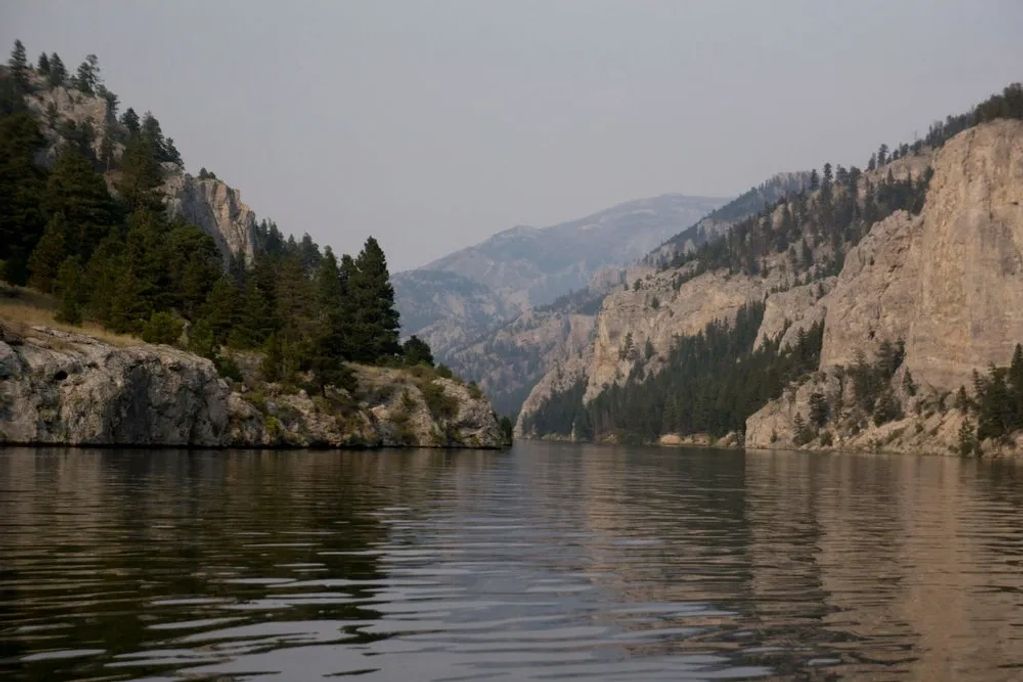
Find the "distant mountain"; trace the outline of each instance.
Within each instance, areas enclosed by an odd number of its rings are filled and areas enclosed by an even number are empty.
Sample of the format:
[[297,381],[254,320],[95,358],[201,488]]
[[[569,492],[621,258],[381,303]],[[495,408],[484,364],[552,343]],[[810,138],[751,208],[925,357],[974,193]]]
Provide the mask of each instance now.
[[542,228],[520,226],[505,230],[478,244],[449,254],[423,267],[393,276],[405,336],[415,334],[427,340],[443,360],[446,352],[473,339],[530,307],[549,303],[568,292],[586,287],[595,272],[608,266],[620,266],[636,260],[670,237],[725,203],[726,199],[671,194],[627,202],[576,220]]

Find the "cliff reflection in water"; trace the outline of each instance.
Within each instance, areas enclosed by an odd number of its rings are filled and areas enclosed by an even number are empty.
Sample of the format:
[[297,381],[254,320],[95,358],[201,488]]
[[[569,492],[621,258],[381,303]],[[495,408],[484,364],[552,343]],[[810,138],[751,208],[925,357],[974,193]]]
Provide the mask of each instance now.
[[373,453],[2,450],[0,461],[0,673],[16,677],[276,674],[289,680],[361,671],[372,679],[573,675],[642,679],[821,672],[899,678],[1013,679],[1023,664],[1023,634],[1017,617],[1023,585],[1023,491],[1017,466],[939,458],[849,456],[568,446],[531,443],[503,452],[390,451]]

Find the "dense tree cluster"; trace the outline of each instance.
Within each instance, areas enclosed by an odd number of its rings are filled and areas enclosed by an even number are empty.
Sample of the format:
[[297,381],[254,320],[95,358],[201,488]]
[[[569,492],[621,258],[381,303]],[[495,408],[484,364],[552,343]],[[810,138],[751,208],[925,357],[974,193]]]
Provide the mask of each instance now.
[[981,441],[988,439],[1000,440],[1023,427],[1023,346],[1017,344],[1008,367],[991,365],[985,375],[974,372],[974,394],[972,398],[968,397],[965,388],[960,388],[957,406],[968,414],[974,421],[967,420],[959,434],[961,454],[970,454],[975,451]]
[[816,368],[819,358],[823,327],[820,323],[800,332],[795,346],[780,348],[780,340],[770,340],[754,349],[754,342],[763,317],[764,303],[753,302],[739,309],[733,324],[723,320],[711,322],[700,334],[679,338],[667,359],[665,367],[652,377],[644,377],[636,370],[623,385],[612,385],[584,407],[581,400],[585,385],[580,382],[563,393],[555,394],[541,410],[526,417],[523,427],[536,432],[599,440],[609,439],[650,441],[665,433],[705,433],[716,436],[743,431],[746,418],[769,401],[779,396],[787,383]]
[[[358,256],[336,258],[329,247],[321,251],[309,236],[285,239],[275,225],[264,222],[258,229],[261,248],[253,264],[233,263],[227,269],[213,239],[197,227],[167,215],[161,190],[166,164],[182,165],[179,153],[151,113],[140,118],[130,107],[118,121],[106,121],[106,137],[123,150],[104,159],[95,153],[90,129],[57,128],[65,140],[50,171],[34,162],[45,141],[38,121],[11,99],[0,114],[0,263],[4,280],[58,296],[57,318],[74,324],[87,317],[114,331],[141,335],[147,341],[184,345],[217,361],[226,374],[234,373],[223,349],[263,350],[262,372],[267,380],[310,381],[317,388],[351,385],[351,376],[343,362],[401,362],[403,349],[398,342],[398,318],[384,252],[371,236]],[[53,85],[64,85],[86,93],[99,93],[99,68],[94,55],[87,58],[73,79],[68,79],[57,54],[41,56],[35,70]],[[23,45],[18,43],[0,82],[20,100],[31,86]],[[433,364],[429,346],[414,337],[403,347],[408,364]],[[110,170],[116,193],[110,194],[103,172]]]
[[705,272],[725,268],[732,272],[754,276],[767,274],[767,258],[774,254],[787,253],[790,270],[810,281],[835,274],[840,270],[846,252],[864,236],[872,224],[901,209],[916,213],[921,210],[930,176],[929,171],[917,177],[896,177],[891,169],[877,181],[871,181],[856,167],[832,169],[831,164],[825,164],[823,173],[815,182],[813,174],[807,190],[782,199],[755,215],[738,222],[721,238],[705,243],[694,251],[680,254],[667,265],[673,268],[682,268],[685,275],[677,279],[678,285]]

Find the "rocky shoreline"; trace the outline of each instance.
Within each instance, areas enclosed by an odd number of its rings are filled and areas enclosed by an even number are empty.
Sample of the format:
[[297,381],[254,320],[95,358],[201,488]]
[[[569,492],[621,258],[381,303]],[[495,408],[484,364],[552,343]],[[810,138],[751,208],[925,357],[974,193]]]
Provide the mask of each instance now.
[[169,346],[140,343],[122,346],[83,334],[39,326],[24,326],[0,321],[0,444],[225,448],[338,448],[433,447],[499,448],[504,445],[500,428],[487,400],[471,387],[434,374],[429,368],[391,368],[351,365],[359,386],[352,392],[329,389],[322,395],[310,395],[303,389],[275,384],[236,382],[221,377],[210,360]]

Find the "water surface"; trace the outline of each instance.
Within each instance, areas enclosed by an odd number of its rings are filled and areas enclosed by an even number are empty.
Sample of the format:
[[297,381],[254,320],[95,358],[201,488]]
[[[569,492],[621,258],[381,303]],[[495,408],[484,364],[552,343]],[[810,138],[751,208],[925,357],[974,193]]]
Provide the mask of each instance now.
[[775,677],[995,680],[1023,679],[1023,469],[1008,463],[929,458],[593,447],[525,443],[508,452],[443,451],[301,452],[0,449],[0,677],[15,679],[310,679],[357,674],[371,680],[700,679]]

